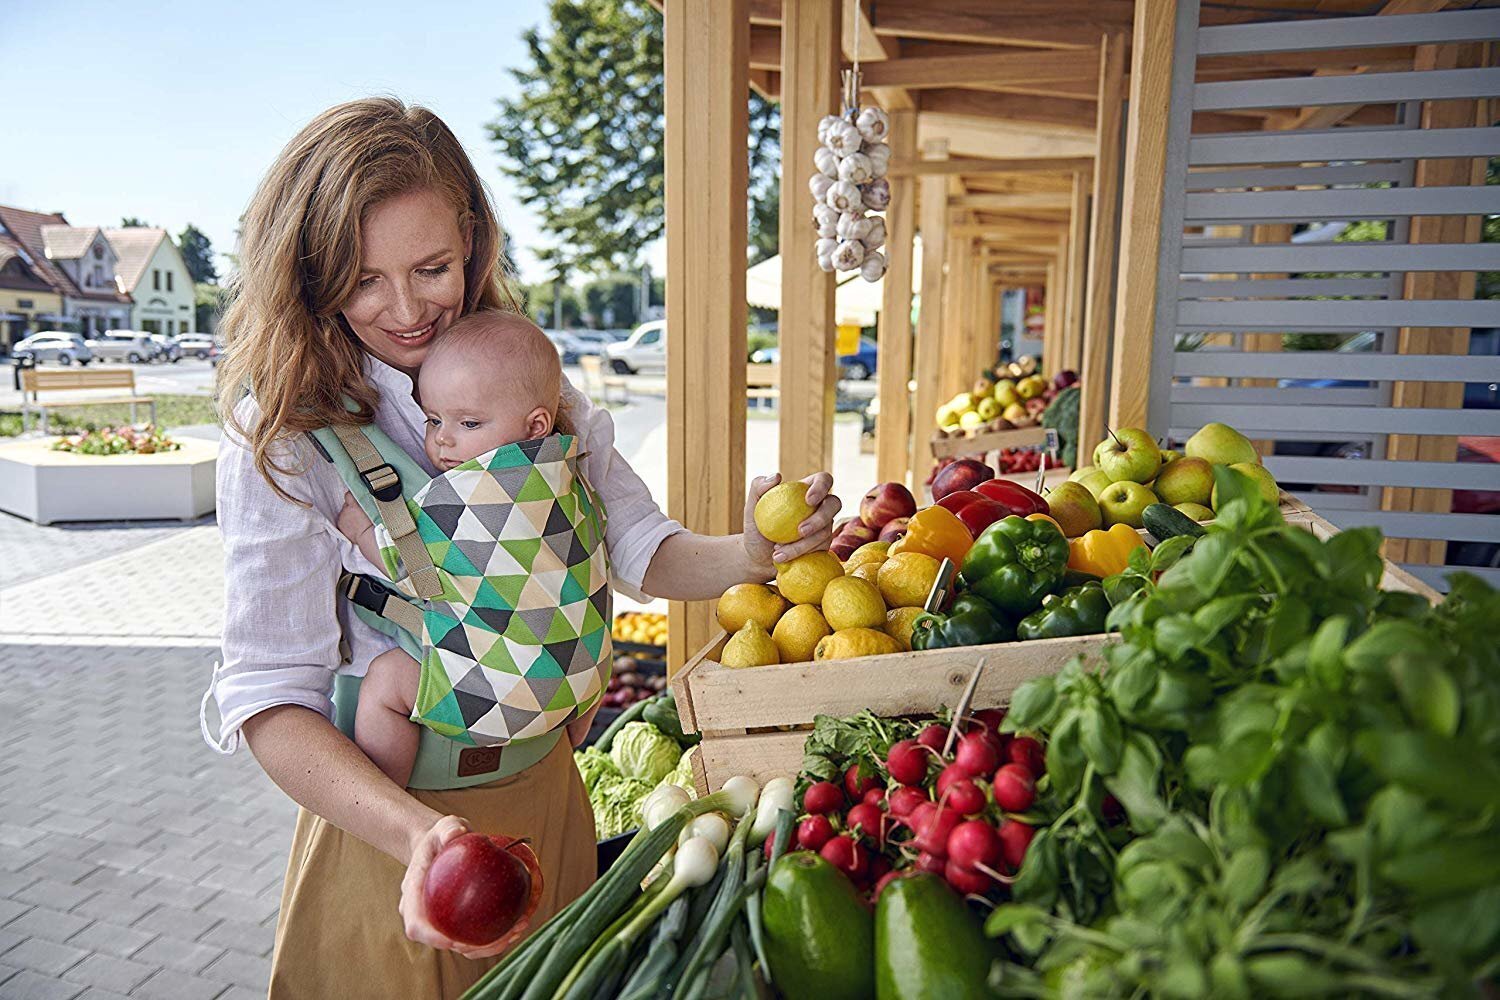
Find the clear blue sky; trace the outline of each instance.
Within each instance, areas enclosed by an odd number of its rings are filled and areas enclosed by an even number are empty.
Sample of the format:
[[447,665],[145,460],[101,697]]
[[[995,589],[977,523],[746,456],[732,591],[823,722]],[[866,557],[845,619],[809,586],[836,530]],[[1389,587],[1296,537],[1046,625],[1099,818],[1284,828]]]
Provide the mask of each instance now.
[[332,104],[365,95],[390,94],[430,107],[446,121],[472,156],[514,238],[516,263],[527,281],[547,278],[528,249],[541,238],[534,219],[509,193],[483,125],[494,118],[494,99],[515,89],[507,69],[525,61],[521,31],[543,21],[545,0],[441,0],[437,2],[263,0],[247,3],[109,0],[0,0],[0,93],[6,94],[0,122],[0,204],[65,213],[71,223],[114,225],[129,215],[177,232],[190,221],[208,234],[219,253],[232,249],[236,221],[277,150],[313,115]]

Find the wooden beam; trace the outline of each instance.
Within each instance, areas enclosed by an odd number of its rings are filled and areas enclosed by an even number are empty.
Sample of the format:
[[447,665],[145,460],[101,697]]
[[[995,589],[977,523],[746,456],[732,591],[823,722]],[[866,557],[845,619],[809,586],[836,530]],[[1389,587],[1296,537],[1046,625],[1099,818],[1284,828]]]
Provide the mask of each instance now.
[[[890,203],[885,213],[888,235],[885,251],[889,266],[883,282],[882,310],[879,317],[878,370],[878,398],[880,403],[876,421],[876,458],[877,480],[903,482],[912,488],[911,475],[912,394],[908,385],[912,376],[912,281],[916,211],[916,183],[912,177],[892,179]],[[916,153],[916,111],[898,110],[891,113],[890,142],[894,154],[911,159]]]
[[[747,237],[747,53],[749,28],[747,0],[673,0],[664,15],[665,194],[667,255],[667,380],[668,514],[691,530],[714,536],[741,530],[745,498],[746,352],[745,253]],[[668,656],[674,669],[710,639],[716,626],[712,602],[671,603]]]
[[[840,22],[842,33],[842,50],[847,61],[860,61],[862,68],[898,58],[900,54],[900,42],[898,38],[882,36],[876,33],[864,0],[842,0],[843,6]],[[915,105],[911,94],[901,86],[871,86],[864,86],[886,111],[914,109]]]
[[1068,250],[1066,264],[1066,306],[1062,344],[1062,353],[1057,369],[1078,371],[1081,365],[1085,304],[1090,178],[1081,172],[1074,174],[1071,211],[1069,217]]
[[1039,97],[948,88],[919,91],[917,96],[918,106],[924,113],[928,112],[1051,126],[1077,133],[1091,131],[1095,120],[1094,102],[1055,97]]
[[751,69],[748,74],[749,84],[751,89],[767,100],[778,101],[781,94],[781,74],[777,71]]
[[1063,192],[1040,192],[1036,193],[1000,194],[972,194],[950,199],[950,207],[962,209],[1001,211],[1017,209],[1052,210],[1068,210],[1072,204],[1071,195]]
[[1087,81],[1091,86],[1096,82],[1097,54],[1085,49],[1066,51],[1040,50],[1014,54],[902,58],[861,66],[865,86],[901,86],[909,89],[969,86],[976,83],[1039,83],[1057,81]]
[[1016,0],[998,3],[993,0],[945,0],[940,6],[924,0],[881,0],[877,30],[883,33],[927,39],[995,43],[1035,47],[1087,48],[1091,41],[1106,31],[1129,25],[1130,1],[1103,0],[1091,5],[1087,14],[1075,9],[1061,16],[1054,4]]
[[960,157],[943,160],[892,161],[889,174],[893,176],[913,176],[965,174],[1018,174],[1040,172],[1070,173],[1075,170],[1092,168],[1092,157],[1061,156],[1057,157],[1020,158],[1013,159]]
[[798,479],[831,467],[836,374],[835,357],[834,275],[820,270],[815,263],[816,232],[812,196],[806,183],[818,144],[818,121],[839,109],[840,0],[785,0],[784,9],[782,66],[786,85],[782,108],[782,183],[780,201],[781,299],[780,328],[779,467],[784,480]]
[[1109,413],[1110,426],[1146,427],[1155,319],[1155,303],[1167,150],[1167,135],[1174,57],[1176,4],[1141,3],[1136,9],[1132,51],[1132,64],[1122,214],[1127,223],[1120,242],[1119,279],[1116,302]]
[[1082,353],[1078,465],[1089,465],[1094,448],[1103,437],[1106,415],[1109,361],[1111,352],[1112,313],[1118,247],[1122,120],[1125,35],[1117,33],[1103,38],[1100,54],[1101,63],[1091,213]]
[[[914,351],[915,390],[913,408],[910,463],[915,493],[921,494],[919,488],[932,464],[929,439],[938,405],[942,402],[942,369],[940,352],[946,259],[948,241],[947,178],[944,174],[932,173],[921,177],[917,183],[920,189],[919,226],[923,242],[921,301]],[[923,145],[924,162],[936,162],[947,154],[946,142],[934,141]]]
[[782,29],[778,28],[752,25],[750,29],[748,63],[750,70],[761,70],[780,71],[782,67]]

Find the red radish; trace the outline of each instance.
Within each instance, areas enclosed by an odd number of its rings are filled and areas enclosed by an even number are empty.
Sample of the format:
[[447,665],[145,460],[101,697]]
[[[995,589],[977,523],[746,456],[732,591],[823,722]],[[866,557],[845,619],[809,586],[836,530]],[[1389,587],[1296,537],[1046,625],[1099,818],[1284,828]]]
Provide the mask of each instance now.
[[1000,727],[1006,715],[1006,710],[1002,708],[993,708],[976,711],[973,716],[988,732],[999,734]]
[[872,881],[877,881],[891,872],[893,867],[891,861],[882,854],[875,854],[871,860],[869,868],[869,876]]
[[886,800],[886,790],[883,788],[874,788],[866,792],[863,797],[862,802],[880,808],[884,808]]
[[1003,859],[1008,867],[1014,870],[1020,870],[1027,849],[1035,833],[1032,827],[1019,821],[1011,820],[1002,824],[999,830],[999,835],[1003,850]]
[[940,772],[935,785],[935,791],[938,799],[942,799],[955,782],[969,779],[970,775],[957,764],[950,764]]
[[950,784],[946,799],[947,806],[960,815],[972,815],[982,812],[988,803],[982,790],[971,780],[965,777]]
[[864,876],[868,868],[868,856],[866,851],[849,835],[839,835],[828,841],[819,851],[820,856],[842,871],[852,879],[858,880]]
[[914,816],[921,814],[921,818],[914,826],[917,835],[912,842],[919,850],[946,856],[946,846],[948,837],[963,818],[954,809],[935,806],[929,811],[923,812],[921,806]]
[[919,788],[906,785],[900,785],[888,795],[889,812],[897,818],[907,818],[920,804],[931,801],[925,791]]
[[1021,764],[1027,767],[1035,777],[1039,777],[1045,773],[1045,754],[1042,745],[1036,740],[1030,737],[1021,736],[1013,739],[1006,750],[1011,762]]
[[430,863],[423,885],[423,898],[430,922],[437,930],[455,941],[471,945],[488,945],[500,939],[520,920],[534,911],[541,898],[543,883],[540,867],[531,847],[522,840],[468,832],[449,842]]
[[835,835],[835,831],[828,817],[820,814],[806,818],[798,825],[796,833],[799,847],[807,850],[818,851]]
[[992,788],[994,800],[1001,809],[1008,812],[1023,812],[1031,807],[1035,800],[1035,782],[1029,769],[1022,764],[1008,763],[1001,766],[995,773]]
[[844,804],[844,796],[839,786],[831,782],[821,781],[810,786],[804,796],[804,809],[810,814],[826,814],[840,811]]
[[908,873],[901,871],[888,871],[876,881],[874,889],[874,899],[878,901],[881,893],[890,882],[903,877]]
[[975,732],[964,735],[957,742],[954,764],[971,777],[987,776],[993,772],[1000,762],[997,748],[983,734]]
[[[763,849],[765,858],[769,861],[774,850],[775,834],[774,829],[766,838]],[[794,828],[790,837],[791,843],[788,845],[787,850],[793,850],[800,846],[806,848],[808,846],[804,843],[799,845],[798,829]]]
[[892,780],[904,785],[913,785],[920,784],[926,776],[928,755],[925,749],[914,740],[903,740],[893,745],[888,753],[886,762],[888,771]]
[[1101,809],[1102,817],[1109,826],[1117,825],[1126,819],[1126,813],[1120,801],[1113,794],[1106,794],[1101,803]]
[[872,789],[884,787],[879,779],[872,775],[861,778],[859,774],[859,764],[853,764],[846,770],[844,778],[844,786],[850,800],[856,802],[861,800],[865,793]]
[[936,753],[941,754],[946,743],[949,729],[938,724],[931,724],[924,728],[917,737],[917,742]]
[[943,876],[946,864],[946,858],[941,855],[933,854],[929,852],[922,852],[916,859],[914,866],[917,870]]
[[845,819],[845,828],[848,833],[853,834],[857,833],[879,845],[883,845],[884,839],[883,823],[885,814],[877,807],[866,803],[862,803],[850,808]]
[[943,877],[950,887],[962,895],[986,893],[992,885],[992,879],[982,872],[959,865],[950,858],[944,866]]
[[969,820],[956,826],[947,841],[947,853],[950,861],[966,869],[974,869],[980,865],[994,868],[1002,859],[1003,848],[999,835],[993,826],[981,820]]

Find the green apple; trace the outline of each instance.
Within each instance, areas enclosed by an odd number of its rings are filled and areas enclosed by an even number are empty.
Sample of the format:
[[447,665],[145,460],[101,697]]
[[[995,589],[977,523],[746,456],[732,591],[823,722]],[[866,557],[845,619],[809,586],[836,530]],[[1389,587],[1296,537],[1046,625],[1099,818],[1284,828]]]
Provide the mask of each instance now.
[[960,414],[959,419],[959,426],[965,430],[979,428],[985,421],[981,414],[974,410],[969,410]]
[[1024,405],[1019,402],[1006,406],[1002,414],[1003,417],[1014,424],[1019,424],[1030,421],[1030,416]]
[[1102,470],[1095,469],[1077,482],[1084,486],[1097,501],[1104,489],[1108,487],[1112,482],[1108,475]]
[[1259,464],[1259,456],[1249,439],[1233,428],[1221,423],[1210,423],[1205,425],[1189,438],[1184,449],[1184,454],[1189,457],[1201,458],[1214,465]]
[[993,398],[1004,407],[1006,407],[1020,403],[1021,399],[1017,391],[1016,382],[1007,379],[996,382],[993,389]]
[[[1271,473],[1258,463],[1233,463],[1228,467],[1249,476],[1254,482],[1262,498],[1274,505],[1279,503],[1279,487]],[[1219,496],[1216,484],[1211,495],[1211,504],[1216,512],[1219,508]]]
[[1001,405],[991,397],[985,396],[978,401],[976,411],[984,421],[989,421],[994,419],[1001,414]]
[[1111,482],[1099,495],[1099,503],[1105,527],[1123,523],[1135,528],[1143,527],[1142,513],[1147,506],[1158,501],[1156,495],[1144,485],[1127,480]]
[[1161,465],[1160,450],[1153,438],[1145,430],[1138,428],[1122,428],[1117,431],[1110,432],[1096,448],[1093,456],[1094,464],[1109,475],[1112,481],[1129,481],[1141,484],[1153,479]]
[[1195,521],[1202,522],[1214,519],[1214,511],[1205,505],[1198,503],[1187,502],[1174,505],[1174,508]]
[[1181,453],[1172,449],[1161,449],[1161,463],[1163,468],[1182,457]]
[[1097,500],[1087,487],[1078,482],[1070,481],[1059,484],[1046,495],[1051,515],[1061,526],[1066,537],[1075,538],[1102,526],[1102,514]]
[[1161,501],[1169,505],[1185,503],[1206,504],[1210,500],[1214,485],[1213,465],[1200,458],[1182,458],[1177,461],[1164,466],[1157,477],[1154,489]]
[[1089,475],[1099,470],[1095,465],[1085,465],[1077,468],[1069,475],[1068,480],[1075,482],[1080,482]]

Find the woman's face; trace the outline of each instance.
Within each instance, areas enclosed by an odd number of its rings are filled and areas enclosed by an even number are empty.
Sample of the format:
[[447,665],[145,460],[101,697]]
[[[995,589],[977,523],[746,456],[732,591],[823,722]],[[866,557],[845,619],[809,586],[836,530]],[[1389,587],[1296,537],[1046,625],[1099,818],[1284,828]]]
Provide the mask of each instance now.
[[430,345],[461,313],[465,289],[464,260],[470,253],[470,234],[460,229],[456,212],[438,191],[426,188],[397,195],[370,208],[364,217],[358,285],[341,312],[353,331],[371,355],[412,376],[422,363]]

